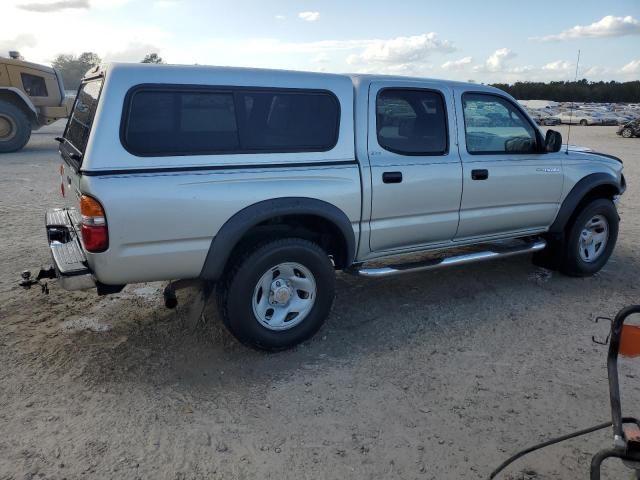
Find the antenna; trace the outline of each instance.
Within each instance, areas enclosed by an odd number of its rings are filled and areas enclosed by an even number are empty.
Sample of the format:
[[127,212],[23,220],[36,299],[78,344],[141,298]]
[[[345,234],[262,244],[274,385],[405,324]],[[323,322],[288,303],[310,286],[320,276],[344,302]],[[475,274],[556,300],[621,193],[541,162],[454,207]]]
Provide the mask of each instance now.
[[[565,152],[568,156],[569,148],[569,142],[572,123],[572,118],[574,107],[574,100],[572,100],[570,110],[569,124],[568,129],[567,137],[566,152]],[[575,74],[574,83],[577,82],[578,70],[580,58],[580,50],[578,50],[578,51]]]

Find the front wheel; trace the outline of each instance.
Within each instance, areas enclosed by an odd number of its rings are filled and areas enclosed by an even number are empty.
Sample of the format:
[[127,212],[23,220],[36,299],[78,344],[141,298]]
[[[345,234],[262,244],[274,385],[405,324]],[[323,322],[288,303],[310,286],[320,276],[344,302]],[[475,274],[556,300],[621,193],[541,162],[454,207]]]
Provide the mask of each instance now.
[[606,263],[611,255],[617,241],[619,218],[615,206],[610,199],[596,199],[587,204],[578,214],[571,224],[567,232],[564,244],[561,271],[566,274],[573,276],[589,276],[599,271]]
[[624,128],[621,133],[622,137],[627,138],[631,138],[632,136],[632,132],[631,128]]
[[581,121],[579,122],[581,126],[586,126],[588,125],[588,121],[585,119],[581,119],[583,120],[579,120]]
[[325,251],[313,242],[297,238],[286,238],[264,244],[238,261],[218,286],[218,306],[225,326],[241,342],[252,347],[272,351],[289,348],[309,338],[318,331],[328,316],[333,302],[335,291],[335,275],[332,263]]

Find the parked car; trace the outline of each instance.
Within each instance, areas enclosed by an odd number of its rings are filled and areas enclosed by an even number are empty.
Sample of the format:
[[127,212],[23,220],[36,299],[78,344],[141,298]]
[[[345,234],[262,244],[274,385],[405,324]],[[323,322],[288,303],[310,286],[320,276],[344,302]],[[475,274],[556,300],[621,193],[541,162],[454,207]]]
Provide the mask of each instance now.
[[619,127],[616,133],[624,138],[628,138],[640,136],[640,118],[635,120],[634,120],[623,125]]
[[601,122],[598,124],[605,126],[614,126],[618,125],[618,117],[609,113],[594,113],[593,116],[597,118]]
[[554,116],[560,120],[562,124],[569,124],[586,126],[589,125],[602,125],[602,119],[592,114],[586,113],[578,110],[571,112],[562,112]]
[[[252,69],[130,64],[114,64],[92,71],[83,81],[60,144],[62,193],[68,206],[49,210],[46,215],[47,234],[57,277],[66,289],[95,288],[98,294],[118,293],[128,283],[181,279],[202,282],[215,288],[223,323],[242,342],[261,349],[277,350],[293,346],[315,334],[329,314],[335,294],[335,269],[366,277],[384,277],[489,259],[536,252],[536,261],[572,276],[592,275],[605,265],[616,243],[619,220],[614,200],[626,190],[620,159],[579,148],[561,152],[561,134],[551,130],[544,134],[510,95],[489,86],[436,80],[381,76],[354,76]],[[416,252],[426,253],[424,261],[414,263]],[[484,111],[494,114],[489,125]]]
[[555,116],[544,113],[545,112],[533,111],[534,112],[528,111],[530,115],[538,125],[545,126],[553,126],[561,124],[561,120]]

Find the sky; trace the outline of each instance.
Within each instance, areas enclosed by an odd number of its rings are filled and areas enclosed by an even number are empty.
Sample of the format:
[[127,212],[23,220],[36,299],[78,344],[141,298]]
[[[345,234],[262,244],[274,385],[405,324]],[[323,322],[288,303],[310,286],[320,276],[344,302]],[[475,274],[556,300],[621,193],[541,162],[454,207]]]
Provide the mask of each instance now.
[[105,61],[140,61],[147,53],[156,52],[168,63],[258,67],[344,73],[378,73],[491,82],[574,80],[578,49],[581,53],[577,77],[592,80],[639,80],[640,73],[640,0],[538,0],[534,2],[457,0],[449,2],[426,0],[368,0],[364,1],[324,0],[0,0],[0,55],[6,55],[9,50],[19,50],[26,60],[48,64],[60,53],[79,54],[85,51],[94,51]]

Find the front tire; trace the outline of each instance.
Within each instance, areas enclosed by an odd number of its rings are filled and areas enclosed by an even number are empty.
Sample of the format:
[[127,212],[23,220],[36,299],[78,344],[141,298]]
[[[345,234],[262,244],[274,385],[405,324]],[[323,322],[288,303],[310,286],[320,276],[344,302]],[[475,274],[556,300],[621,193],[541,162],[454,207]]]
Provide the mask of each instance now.
[[612,201],[608,199],[596,199],[584,206],[571,223],[567,231],[563,247],[562,263],[560,270],[567,275],[580,277],[593,275],[605,265],[612,253],[617,240],[619,220],[617,211]]
[[622,130],[621,134],[623,138],[631,138],[633,135],[631,128],[626,128]]
[[581,121],[579,122],[581,126],[586,126],[588,125],[588,121],[584,119],[583,120],[579,120]]
[[290,348],[308,339],[320,329],[329,314],[335,294],[335,271],[327,253],[314,243],[300,238],[287,238],[266,243],[241,258],[218,285],[218,305],[225,327],[243,344],[263,350],[276,351]]
[[10,103],[0,102],[0,153],[8,153],[17,151],[23,148],[31,137],[31,124],[28,117],[21,109]]

